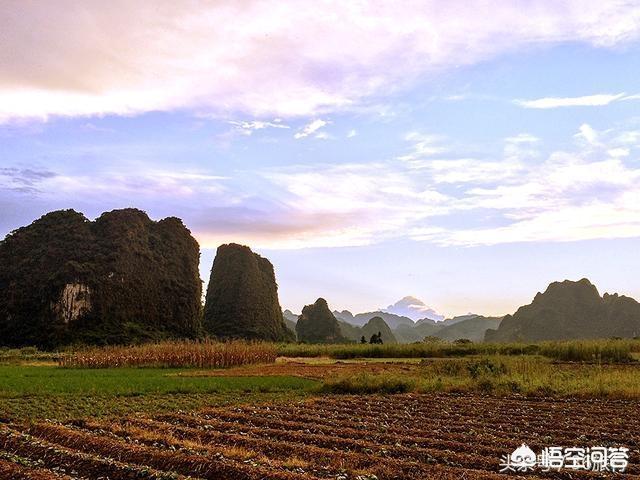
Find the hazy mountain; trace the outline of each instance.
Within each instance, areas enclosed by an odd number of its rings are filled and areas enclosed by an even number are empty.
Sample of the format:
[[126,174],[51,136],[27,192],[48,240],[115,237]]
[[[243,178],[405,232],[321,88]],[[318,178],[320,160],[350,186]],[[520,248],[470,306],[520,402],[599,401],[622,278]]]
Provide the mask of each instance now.
[[354,324],[354,316],[350,311],[346,310],[339,312],[336,310],[334,310],[333,313],[335,317],[339,320],[353,324]]
[[286,341],[294,339],[291,331],[286,327],[278,298],[277,287],[273,266],[266,258],[252,252],[249,247],[236,244],[227,244],[218,247],[211,272],[204,311],[204,327],[206,332],[218,338],[242,338],[254,340]]
[[497,330],[487,330],[485,337],[486,341],[529,341],[617,337],[635,337],[640,335],[640,304],[631,298],[615,294],[600,296],[595,286],[587,278],[576,282],[572,281],[553,282],[544,293],[538,293],[530,304],[519,308],[513,315],[506,315]]
[[428,336],[434,336],[447,341],[452,341],[461,338],[465,338],[475,341],[482,341],[487,329],[498,327],[501,317],[487,317],[471,314],[451,318],[440,322],[438,322],[428,319],[421,319],[413,325],[401,325],[392,331],[400,343],[408,343],[419,342]]
[[346,340],[341,331],[338,321],[329,309],[326,299],[318,298],[315,303],[304,307],[296,325],[296,333],[299,341],[311,343],[338,343]]
[[503,317],[486,317],[478,315],[466,315],[459,317],[454,317],[454,319],[462,319],[446,325],[443,321],[443,328],[433,335],[447,341],[454,341],[458,339],[468,339],[477,342],[482,342],[488,329],[497,329]]
[[[480,315],[471,313],[467,313],[469,314],[457,316],[443,320],[442,325],[447,326],[453,325],[460,322],[478,317],[482,316]],[[490,317],[486,317],[484,318],[488,318]]]
[[410,318],[386,312],[377,311],[373,312],[362,313],[355,315],[353,320],[354,324],[359,325],[364,325],[370,320],[375,317],[379,317],[383,319],[391,329],[396,328],[400,325],[409,325],[413,326],[414,322]]
[[360,342],[363,335],[366,341],[368,342],[373,334],[381,333],[381,337],[384,344],[393,344],[398,343],[395,336],[390,328],[384,320],[380,317],[373,317],[362,327],[351,324],[343,321],[339,321],[339,325],[343,336],[353,341]]
[[370,320],[375,317],[381,317],[390,328],[393,329],[400,325],[409,325],[413,326],[414,322],[409,318],[385,312],[379,311],[360,313],[355,315],[348,310],[338,311],[334,310],[333,315],[339,320],[357,326],[363,326]]
[[354,325],[348,322],[342,320],[338,320],[340,331],[342,336],[347,339],[355,342],[359,342],[362,335],[363,335],[362,331],[362,327]]
[[385,309],[383,311],[412,319],[414,321],[426,318],[433,320],[440,321],[444,319],[445,317],[437,312],[422,301],[412,296],[406,296],[394,304],[389,306]]
[[287,309],[283,311],[283,316],[285,320],[290,322],[294,324],[294,326],[297,322],[299,315],[292,312],[288,309]]
[[435,336],[443,327],[440,322],[429,321],[427,322],[417,323],[413,325],[402,324],[393,330],[394,335],[399,342],[400,343],[412,343],[421,341],[428,336]]
[[370,321],[362,327],[362,331],[364,336],[367,341],[375,334],[381,333],[381,337],[384,344],[393,344],[398,343],[392,331],[386,322],[381,317],[377,316],[369,320]]

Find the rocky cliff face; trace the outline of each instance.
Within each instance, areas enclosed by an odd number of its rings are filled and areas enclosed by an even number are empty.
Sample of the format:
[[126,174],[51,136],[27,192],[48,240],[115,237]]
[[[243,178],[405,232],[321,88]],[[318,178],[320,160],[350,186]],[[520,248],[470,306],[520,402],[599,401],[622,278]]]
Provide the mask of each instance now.
[[171,337],[188,337],[198,335],[200,328],[200,314],[201,282],[198,275],[199,247],[187,229],[178,218],[168,218],[155,223],[141,210],[125,209],[105,213],[92,223],[80,213],[70,210],[51,212],[30,225],[12,232],[0,244],[0,343],[11,346],[32,345],[49,348],[72,342],[99,343],[122,343]]
[[207,333],[219,338],[242,338],[255,340],[286,341],[293,340],[293,334],[285,325],[281,308],[279,302],[273,266],[268,260],[252,252],[248,247],[235,244],[227,244],[219,247],[214,261],[207,293],[204,314],[204,328]]
[[298,341],[310,343],[338,343],[346,341],[341,332],[340,326],[337,320],[329,308],[325,299],[319,298],[315,303],[304,307],[296,325],[296,332]]
[[529,341],[623,337],[634,337],[640,335],[640,304],[633,299],[615,294],[600,296],[595,286],[585,279],[575,282],[571,281],[553,282],[544,293],[538,293],[531,304],[521,307],[512,315],[506,315],[496,330],[486,330],[485,341]]

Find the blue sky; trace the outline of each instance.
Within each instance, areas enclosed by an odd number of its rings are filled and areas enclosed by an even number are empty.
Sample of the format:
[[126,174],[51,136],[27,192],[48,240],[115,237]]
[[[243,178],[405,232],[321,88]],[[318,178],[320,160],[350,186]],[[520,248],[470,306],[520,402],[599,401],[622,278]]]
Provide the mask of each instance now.
[[640,297],[638,243],[640,225],[640,2],[446,2],[408,2],[398,9],[388,2],[313,3],[303,10],[296,1],[271,8],[267,2],[197,2],[194,10],[175,2],[159,2],[154,9],[125,2],[108,10],[99,2],[69,2],[53,13],[24,2],[10,1],[0,6],[0,30],[5,32],[0,51],[0,223],[0,236],[54,209],[73,208],[92,218],[109,209],[135,206],[157,219],[170,215],[182,217],[202,246],[202,276],[206,281],[217,244],[233,241],[247,244],[274,262],[283,306],[295,310],[323,295],[334,308],[362,311],[389,305],[405,295],[415,295],[445,315],[473,313],[508,314],[554,280],[589,278],[602,290]]

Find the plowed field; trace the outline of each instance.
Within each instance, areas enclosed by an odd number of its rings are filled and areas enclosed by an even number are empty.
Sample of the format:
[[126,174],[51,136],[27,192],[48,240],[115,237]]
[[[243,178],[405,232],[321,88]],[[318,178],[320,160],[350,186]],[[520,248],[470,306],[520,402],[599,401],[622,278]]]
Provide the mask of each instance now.
[[[22,426],[5,424],[0,426],[0,479],[178,479],[186,477],[208,479],[304,479],[325,478],[432,479],[472,479],[515,478],[514,474],[499,474],[499,458],[524,442],[537,451],[546,446],[627,446],[632,453],[625,478],[640,478],[637,450],[640,439],[640,409],[637,402],[596,400],[562,400],[514,398],[504,399],[471,395],[395,395],[391,396],[334,396],[284,404],[214,408],[192,413],[179,412],[155,416],[120,418],[100,421],[80,420],[64,424],[45,422]],[[601,478],[601,474],[564,470],[559,472],[527,474],[527,478]]]

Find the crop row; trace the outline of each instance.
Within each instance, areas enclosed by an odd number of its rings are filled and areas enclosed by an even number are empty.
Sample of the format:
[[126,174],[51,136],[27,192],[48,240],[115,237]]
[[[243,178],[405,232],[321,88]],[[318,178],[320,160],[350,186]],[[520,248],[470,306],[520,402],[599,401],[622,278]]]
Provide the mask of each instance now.
[[[432,395],[395,395],[366,397],[328,397],[306,402],[208,409],[195,413],[176,413],[142,417],[76,421],[65,424],[46,422],[25,426],[0,426],[0,450],[32,463],[30,468],[8,457],[0,457],[0,479],[8,471],[15,478],[68,480],[77,478],[142,479],[177,479],[182,478],[246,480],[261,479],[292,480],[377,478],[381,480],[396,478],[485,479],[518,478],[498,473],[500,457],[526,441],[536,450],[545,446],[629,446],[633,453],[625,478],[640,478],[636,453],[639,443],[638,406],[632,403],[608,402],[575,401],[563,402],[541,399],[502,399],[478,396]],[[580,471],[543,472],[539,470],[525,478],[591,479],[600,477],[595,473]],[[576,425],[572,432],[571,425],[581,418],[587,427]],[[619,420],[621,412],[627,412],[626,426]],[[34,473],[25,477],[25,469]]]

